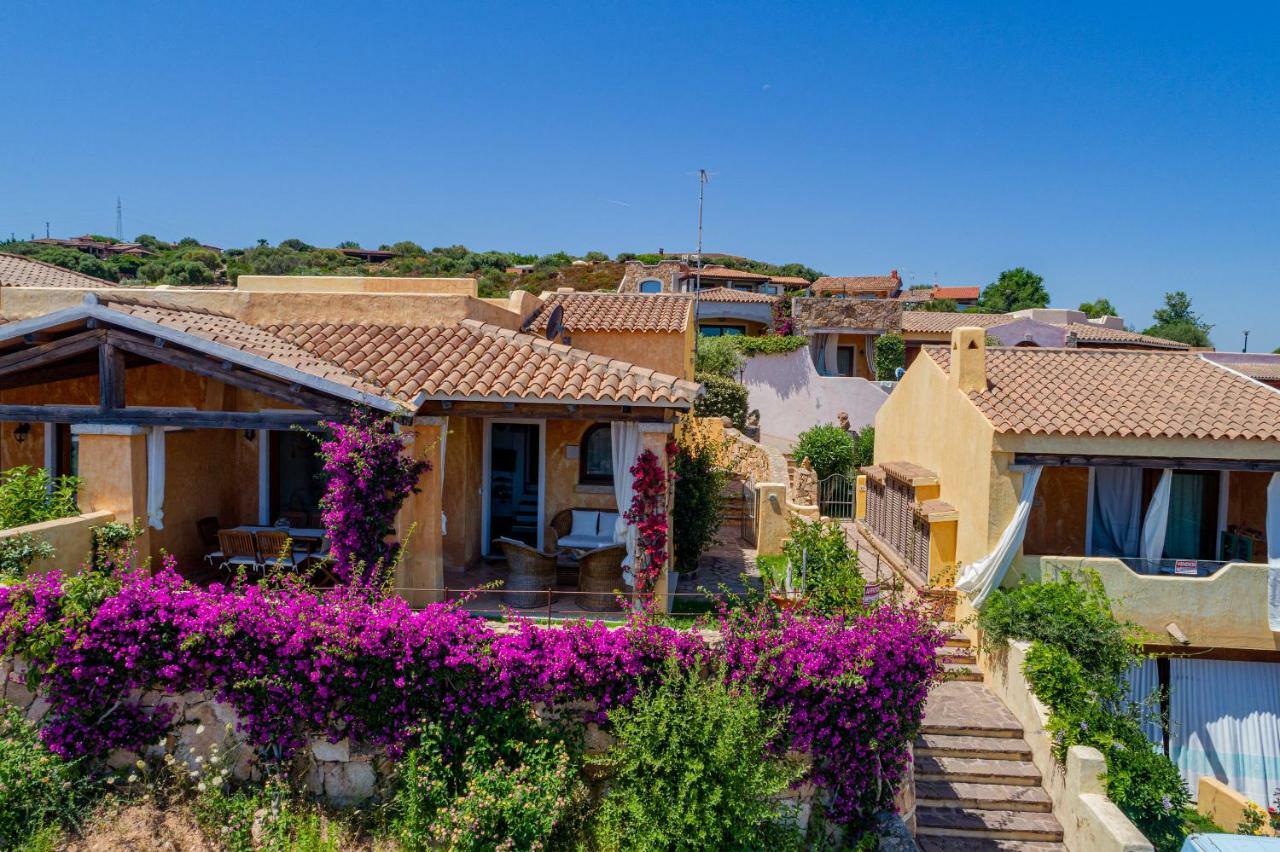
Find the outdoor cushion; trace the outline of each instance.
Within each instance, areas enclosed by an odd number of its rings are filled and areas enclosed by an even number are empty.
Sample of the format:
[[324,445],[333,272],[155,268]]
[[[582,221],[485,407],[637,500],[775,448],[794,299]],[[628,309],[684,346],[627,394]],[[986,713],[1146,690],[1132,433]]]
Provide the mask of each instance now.
[[595,535],[583,536],[568,535],[557,539],[557,546],[561,548],[584,549],[594,549],[601,546],[601,539]]
[[601,539],[611,543],[616,540],[616,525],[620,514],[612,512],[601,512],[599,516],[598,535]]
[[588,511],[572,510],[572,525],[569,537],[573,538],[582,537],[594,538],[597,534],[597,526],[599,513],[595,511]]

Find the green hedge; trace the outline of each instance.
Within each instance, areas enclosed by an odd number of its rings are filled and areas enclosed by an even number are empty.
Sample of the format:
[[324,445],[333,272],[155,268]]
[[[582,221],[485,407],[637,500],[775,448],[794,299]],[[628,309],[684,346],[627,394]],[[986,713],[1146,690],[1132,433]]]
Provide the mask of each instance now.
[[884,334],[877,339],[875,345],[875,355],[877,379],[881,381],[893,381],[897,379],[896,371],[905,365],[905,346],[903,337],[898,334]]
[[701,373],[695,378],[705,386],[705,394],[696,401],[693,412],[699,417],[729,417],[735,428],[744,429],[746,424],[748,392],[746,387],[733,379],[711,373]]

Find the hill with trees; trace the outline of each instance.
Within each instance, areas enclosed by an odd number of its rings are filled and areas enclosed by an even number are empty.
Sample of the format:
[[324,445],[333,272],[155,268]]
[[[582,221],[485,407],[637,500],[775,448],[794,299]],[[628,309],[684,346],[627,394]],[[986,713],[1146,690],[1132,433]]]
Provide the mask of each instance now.
[[[196,286],[234,285],[240,275],[330,275],[416,277],[475,277],[481,297],[501,297],[517,288],[536,293],[567,286],[579,291],[614,290],[622,277],[626,260],[653,262],[673,259],[670,255],[622,253],[613,258],[597,250],[578,256],[563,252],[541,255],[496,251],[477,252],[460,245],[427,249],[411,240],[381,245],[377,251],[392,252],[392,257],[369,259],[356,253],[365,249],[350,240],[332,248],[314,246],[294,237],[272,246],[265,239],[250,247],[219,250],[188,237],[171,244],[146,233],[134,240],[151,255],[116,254],[101,258],[76,249],[28,241],[0,242],[0,251],[22,255],[113,282],[132,280],[145,285]],[[794,275],[813,281],[822,273],[797,262],[779,265],[732,255],[708,254],[705,262],[772,275]],[[108,237],[94,236],[97,241],[115,243]]]

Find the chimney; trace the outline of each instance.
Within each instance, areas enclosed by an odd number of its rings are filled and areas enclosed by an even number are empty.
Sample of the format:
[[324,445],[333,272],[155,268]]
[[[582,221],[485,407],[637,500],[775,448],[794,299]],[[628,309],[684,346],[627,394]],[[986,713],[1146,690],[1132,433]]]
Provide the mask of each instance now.
[[890,277],[894,279],[899,281],[901,280],[899,274],[898,270],[894,269],[890,272]]
[[985,364],[986,348],[986,330],[978,327],[960,327],[953,330],[952,337],[950,359],[950,384],[962,392],[977,391],[985,391],[987,387]]

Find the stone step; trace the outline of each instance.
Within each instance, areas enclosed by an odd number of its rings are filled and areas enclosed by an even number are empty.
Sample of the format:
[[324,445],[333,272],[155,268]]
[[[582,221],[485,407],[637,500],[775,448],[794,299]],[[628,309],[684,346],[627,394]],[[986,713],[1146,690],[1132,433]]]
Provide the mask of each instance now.
[[934,687],[928,698],[922,729],[923,733],[1023,738],[1022,726],[1000,700],[981,683],[964,681],[946,681]]
[[997,839],[1060,842],[1063,837],[1062,826],[1052,814],[1017,811],[1000,811],[959,808],[918,807],[916,811],[917,835],[957,838],[993,838]]
[[1049,813],[1053,806],[1048,794],[1040,786],[1009,785],[938,781],[918,781],[915,786],[918,806],[955,807],[988,810],[1021,811]]
[[977,758],[993,760],[1007,760],[1028,761],[1032,759],[1031,749],[1023,738],[973,736],[941,734],[924,734],[916,739],[914,753],[918,756],[932,756]]
[[969,665],[961,663],[944,662],[942,665],[944,676],[951,681],[981,682],[983,679],[982,673]]
[[1066,852],[1067,847],[1060,842],[1004,840],[992,838],[964,838],[944,836],[921,836],[916,838],[920,852]]
[[916,757],[914,765],[916,780],[976,783],[981,784],[999,784],[1019,786],[1040,785],[1041,774],[1034,764],[1028,761],[1002,760],[922,755]]
[[941,659],[945,659],[959,662],[976,663],[977,657],[975,652],[972,648],[951,646],[944,645],[935,649],[935,655]]

